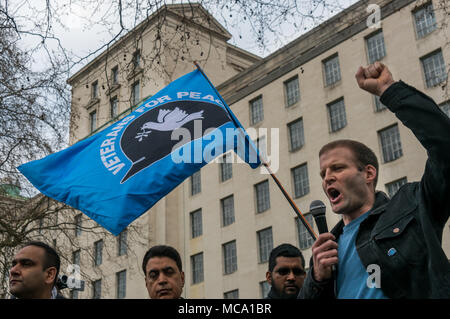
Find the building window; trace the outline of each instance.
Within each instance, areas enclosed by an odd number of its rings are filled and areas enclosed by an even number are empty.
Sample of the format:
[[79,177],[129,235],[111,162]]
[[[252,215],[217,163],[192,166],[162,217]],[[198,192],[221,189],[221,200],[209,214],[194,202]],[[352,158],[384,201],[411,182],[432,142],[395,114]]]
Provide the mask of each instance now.
[[419,38],[423,37],[430,33],[437,28],[437,25],[435,16],[432,3],[431,2],[423,6],[414,12],[413,13],[414,17],[417,36]]
[[273,248],[273,244],[272,227],[270,227],[263,230],[257,232],[259,248],[259,263],[268,262],[270,253]]
[[369,64],[371,64],[382,59],[386,54],[383,33],[382,31],[379,31],[374,34],[373,34],[366,38],[367,49],[368,53],[368,58]]
[[389,162],[399,158],[403,155],[402,150],[399,132],[397,124],[379,131],[380,144],[382,149],[383,158],[384,162]]
[[267,297],[269,292],[271,288],[270,284],[266,281],[263,281],[259,283],[260,287],[261,294],[261,298],[263,299]]
[[223,244],[223,250],[224,270],[224,274],[230,274],[236,271],[237,269],[237,259],[236,244],[236,240]]
[[74,225],[75,223],[75,236],[80,236],[82,232],[82,214],[79,214],[75,216]]
[[268,180],[262,182],[255,185],[256,203],[257,209],[257,213],[261,213],[269,209],[270,207],[270,199],[269,188],[269,184]]
[[125,298],[126,294],[126,270],[122,270],[124,271],[117,272],[116,275],[116,293],[117,299],[121,299]]
[[220,172],[221,182],[223,182],[232,178],[232,162],[231,158],[232,154],[231,153],[227,153],[221,158],[220,167]]
[[94,243],[94,265],[97,266],[101,265],[102,263],[102,258],[103,244],[103,240],[99,240]]
[[234,197],[235,196],[231,195],[227,197],[222,199],[221,198],[222,218],[222,226],[224,227],[234,223],[235,219],[234,208]]
[[[297,216],[296,221],[298,233],[299,248],[302,250],[306,249],[312,246],[315,240],[314,239],[310,234],[306,227],[303,225],[302,221],[298,219],[298,217]],[[304,215],[304,216],[307,222],[313,227],[313,219],[311,214]]]
[[428,88],[435,86],[439,84],[447,79],[447,74],[445,68],[445,64],[441,50],[438,50],[422,58],[421,59],[422,64],[424,72],[426,84]]
[[261,122],[264,118],[263,106],[262,95],[251,101],[250,102],[250,111],[251,125],[257,124],[257,123]]
[[233,290],[232,290],[224,293],[224,299],[239,299],[239,290],[237,289]]
[[303,120],[304,119],[300,118],[288,124],[289,139],[290,145],[290,151],[294,151],[300,149],[304,144],[304,133]]
[[309,179],[308,174],[307,165],[306,163],[291,169],[291,174],[293,179],[294,189],[294,197],[297,198],[301,197],[309,193],[310,190],[309,185]]
[[133,83],[132,88],[131,97],[131,101],[132,105],[136,105],[139,103],[140,99],[140,83],[139,81],[135,81],[137,82]]
[[98,81],[96,81],[92,83],[91,88],[91,98],[94,99],[98,98]]
[[119,234],[118,239],[118,256],[122,256],[127,254],[127,230],[125,229]]
[[95,111],[91,112],[89,116],[90,116],[90,133],[94,132],[96,130],[97,126],[97,113],[98,112]]
[[192,284],[196,284],[202,282],[203,282],[204,278],[203,259],[203,253],[201,253],[191,256],[192,280]]
[[195,195],[201,192],[201,175],[200,170],[199,170],[192,175],[190,181],[191,179],[191,195]]
[[300,99],[299,85],[298,76],[295,76],[295,77],[288,80],[284,82],[285,100],[285,105],[288,107],[298,102]]
[[92,285],[93,286],[93,290],[92,299],[101,299],[101,286],[102,280],[100,279],[95,281],[94,281]]
[[201,236],[202,234],[202,211],[203,210],[199,209],[195,211],[190,213],[191,227],[191,238],[195,238]]
[[80,250],[77,250],[72,253],[72,264],[80,266],[81,258],[80,260],[81,256]]
[[327,104],[329,119],[330,130],[331,132],[335,132],[345,127],[347,124],[345,108],[344,99],[342,98],[337,101]]
[[133,66],[135,69],[140,67],[141,65],[141,55],[140,50],[136,50],[133,54],[133,61],[132,59]]
[[118,66],[114,66],[116,67],[112,68],[111,73],[112,84],[114,85],[118,84]]
[[325,86],[327,87],[332,85],[336,83],[341,80],[340,68],[339,63],[338,55],[337,54],[323,61],[323,65],[325,78]]
[[117,96],[114,96],[110,101],[110,114],[112,119],[114,119],[118,114],[118,100]]
[[386,189],[389,196],[391,198],[394,196],[401,186],[402,186],[407,183],[407,179],[408,178],[404,177],[386,184]]
[[77,290],[70,290],[70,299],[78,299],[79,297],[79,291]]
[[267,147],[266,136],[262,136],[258,138],[257,137],[256,143],[255,143],[258,150],[259,150],[259,154],[260,158],[262,161],[267,162]]
[[380,97],[376,95],[374,95],[375,111],[378,112],[382,111],[386,109],[387,109],[386,105],[385,105],[380,101]]
[[449,117],[450,117],[450,100],[448,101],[447,101],[439,105],[442,111]]

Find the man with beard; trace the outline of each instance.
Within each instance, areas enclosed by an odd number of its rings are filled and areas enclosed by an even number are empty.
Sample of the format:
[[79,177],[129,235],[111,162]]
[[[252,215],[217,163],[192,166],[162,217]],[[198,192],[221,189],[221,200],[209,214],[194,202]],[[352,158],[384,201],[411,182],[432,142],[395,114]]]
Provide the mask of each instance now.
[[272,250],[269,257],[269,268],[266,274],[267,281],[271,286],[271,288],[266,299],[295,299],[297,296],[302,286],[306,274],[304,269],[305,263],[303,256],[300,250],[294,246],[289,244],[281,244]]
[[320,171],[323,189],[330,202],[333,212],[342,216],[342,220],[328,233],[321,234],[312,247],[312,266],[298,297],[311,299],[328,298],[351,299],[414,298],[450,298],[450,264],[442,248],[443,228],[450,215],[450,202],[447,197],[450,192],[450,120],[429,97],[401,81],[395,82],[388,68],[380,62],[365,67],[360,67],[356,74],[357,83],[361,89],[380,97],[380,101],[407,127],[411,130],[427,151],[428,159],[421,181],[408,183],[402,186],[392,198],[376,189],[378,174],[378,161],[373,151],[363,144],[353,140],[337,140],[323,146],[319,153]]

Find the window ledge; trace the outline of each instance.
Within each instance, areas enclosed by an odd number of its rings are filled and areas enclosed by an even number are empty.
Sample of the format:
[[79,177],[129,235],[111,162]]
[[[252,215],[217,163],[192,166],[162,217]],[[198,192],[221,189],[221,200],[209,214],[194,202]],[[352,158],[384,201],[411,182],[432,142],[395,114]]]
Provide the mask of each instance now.
[[97,96],[97,98],[92,98],[85,106],[86,109],[89,109],[100,102],[100,100]]

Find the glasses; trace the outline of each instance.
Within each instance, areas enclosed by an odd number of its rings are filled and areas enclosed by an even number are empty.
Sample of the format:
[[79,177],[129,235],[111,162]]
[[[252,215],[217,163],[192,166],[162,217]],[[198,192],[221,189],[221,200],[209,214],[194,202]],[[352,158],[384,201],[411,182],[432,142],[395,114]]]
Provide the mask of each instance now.
[[295,276],[300,276],[306,274],[306,273],[303,269],[299,268],[291,268],[285,267],[279,269],[275,271],[282,276],[284,276],[288,275],[292,271]]

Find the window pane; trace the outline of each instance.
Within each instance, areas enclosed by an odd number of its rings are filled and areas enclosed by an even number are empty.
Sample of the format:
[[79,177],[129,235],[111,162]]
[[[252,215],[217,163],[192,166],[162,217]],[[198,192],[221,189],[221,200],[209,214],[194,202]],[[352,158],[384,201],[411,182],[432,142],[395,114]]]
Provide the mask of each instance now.
[[125,230],[121,232],[118,237],[118,256],[126,255],[127,253],[127,230]]
[[111,118],[115,118],[118,114],[118,100],[116,96],[112,98],[110,104],[111,102],[110,108],[111,106],[110,112]]
[[[308,248],[312,246],[314,242],[314,238],[310,235],[307,229],[303,224],[297,217],[296,220],[298,231],[299,248],[303,250]],[[304,215],[305,218],[308,223],[313,227],[313,218],[311,214],[306,214],[308,215]]]
[[190,214],[191,224],[191,232],[192,238],[194,238],[202,235],[202,211],[203,210],[199,209]]
[[96,82],[92,83],[92,97],[93,99],[98,97],[98,81],[94,81]]
[[380,98],[379,96],[374,95],[375,111],[378,112],[382,111],[383,110],[387,109],[387,107],[383,104],[381,103]]
[[296,150],[300,148],[304,145],[304,133],[303,122],[302,118],[288,124],[288,128],[290,140],[290,150],[292,151]]
[[200,170],[199,170],[191,176],[191,195],[194,195],[201,192],[201,175]]
[[270,207],[270,200],[269,187],[269,183],[266,179],[266,181],[260,183],[256,185],[255,186],[256,197],[257,207],[257,213],[260,213],[265,211],[269,209]]
[[266,281],[262,281],[264,282],[260,282],[261,298],[266,298],[271,288],[270,284]]
[[117,66],[113,68],[112,71],[112,84],[118,84],[118,68]]
[[140,86],[139,81],[137,82],[135,82],[132,87],[132,100],[131,98],[132,105],[135,105],[139,103],[140,99]]
[[368,51],[369,64],[371,64],[382,59],[386,54],[383,33],[379,32],[367,38],[366,40]]
[[104,241],[100,240],[94,243],[94,262],[95,266],[101,265],[102,263],[102,258],[103,242]]
[[97,113],[98,112],[94,111],[90,113],[90,132],[92,133],[97,127]]
[[273,247],[272,227],[265,229],[258,232],[259,254],[259,260],[260,262],[264,262],[268,261],[270,253],[273,248]]
[[392,197],[394,196],[401,186],[407,183],[407,178],[405,177],[402,178],[397,180],[386,184],[386,187],[389,197],[393,198]]
[[285,96],[286,106],[290,106],[298,102],[300,98],[299,85],[298,76],[295,77],[289,80],[284,83],[285,92]]
[[82,216],[83,215],[79,214],[75,216],[75,236],[80,236],[82,231]]
[[436,29],[437,25],[433,8],[431,1],[430,3],[424,6],[415,12],[414,15],[416,27],[416,30],[418,38],[421,38]]
[[222,212],[222,224],[224,227],[234,223],[235,219],[234,208],[234,196],[232,195],[230,196],[225,198],[221,200]]
[[200,253],[193,256],[191,256],[192,279],[192,283],[194,284],[198,283],[203,282],[204,278],[203,263],[203,253]]
[[116,273],[117,291],[117,298],[120,299],[125,298],[126,294],[126,270]]
[[382,149],[382,151],[384,162],[389,162],[394,160],[402,156],[402,150],[399,132],[398,127],[399,126],[395,125],[388,128],[379,131],[380,142]]
[[236,241],[232,241],[223,245],[224,266],[224,273],[226,274],[230,274],[236,271],[237,269],[237,262],[236,245]]
[[334,132],[339,130],[346,126],[347,123],[346,118],[345,108],[344,101],[345,100],[341,99],[339,101],[331,103],[327,105],[329,114],[330,126],[331,132]]
[[323,62],[324,67],[325,79],[325,86],[329,86],[337,82],[341,79],[339,61],[338,57],[337,55]]
[[231,154],[229,153],[220,158],[222,159],[220,164],[221,176],[221,181],[223,182],[227,180],[232,178],[232,171]]
[[294,184],[294,192],[295,198],[297,198],[305,195],[309,193],[310,189],[309,188],[309,179],[308,175],[307,164],[304,164],[292,169],[291,172],[293,178]]
[[224,299],[239,299],[239,290],[237,289],[230,291],[224,293]]
[[72,264],[79,265],[80,265],[80,250],[79,250],[72,252]]
[[101,299],[101,279],[93,282],[93,294],[92,298],[95,299]]
[[262,121],[264,118],[263,110],[263,106],[262,97],[258,97],[250,102],[251,126],[252,125]]
[[428,56],[421,59],[425,77],[427,87],[432,87],[439,84],[447,79],[447,74],[445,68],[445,63],[443,57],[442,52],[440,50]]

